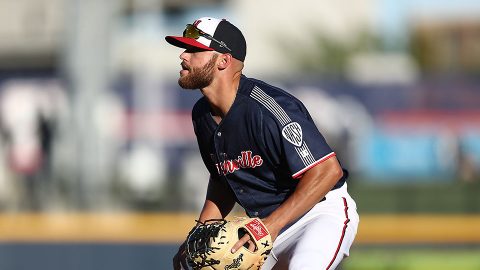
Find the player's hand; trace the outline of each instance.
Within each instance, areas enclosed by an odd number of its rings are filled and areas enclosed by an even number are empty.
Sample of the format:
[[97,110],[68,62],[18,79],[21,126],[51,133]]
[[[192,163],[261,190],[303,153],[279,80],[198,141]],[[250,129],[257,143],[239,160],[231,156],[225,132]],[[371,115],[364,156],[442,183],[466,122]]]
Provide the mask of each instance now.
[[[231,252],[234,253],[240,248],[246,244],[247,249],[251,251],[255,251],[255,245],[249,234],[247,233],[233,246]],[[265,222],[269,222],[266,220],[267,219],[263,220],[262,221],[269,232],[273,243],[278,235],[279,234],[279,230],[274,227],[276,226],[270,226]]]
[[254,252],[256,247],[255,245],[251,238],[251,237],[248,233],[238,240],[236,244],[232,247],[231,252],[234,253],[240,248],[246,244],[247,244],[247,249],[253,252],[253,250]]
[[277,238],[279,233],[282,228],[277,226],[276,225],[276,224],[270,222],[269,218],[268,217],[264,219],[261,219],[265,226],[268,230],[271,236],[272,242],[273,243],[276,239]]
[[185,244],[185,241],[179,248],[177,253],[176,254],[173,259],[173,266],[174,270],[177,270],[188,269],[188,267],[186,263]]

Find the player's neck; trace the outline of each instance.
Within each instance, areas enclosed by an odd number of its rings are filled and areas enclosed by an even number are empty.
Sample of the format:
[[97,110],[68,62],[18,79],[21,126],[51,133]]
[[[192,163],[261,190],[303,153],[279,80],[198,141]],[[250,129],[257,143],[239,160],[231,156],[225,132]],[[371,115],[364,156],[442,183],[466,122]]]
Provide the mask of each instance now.
[[210,105],[212,115],[217,123],[218,123],[225,117],[232,106],[234,102],[237,93],[240,80],[240,75],[235,74],[234,77],[227,80],[223,80],[220,78],[216,80],[209,86],[207,88],[201,89],[202,94],[206,97]]

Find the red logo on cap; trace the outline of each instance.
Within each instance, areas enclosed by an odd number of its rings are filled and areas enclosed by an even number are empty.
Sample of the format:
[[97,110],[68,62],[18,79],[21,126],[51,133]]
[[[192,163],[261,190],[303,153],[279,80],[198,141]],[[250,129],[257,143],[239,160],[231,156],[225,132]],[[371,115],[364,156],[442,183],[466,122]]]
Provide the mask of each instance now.
[[262,238],[268,235],[268,231],[260,221],[256,219],[255,219],[250,222],[246,224],[246,226],[250,233],[254,236],[257,241]]
[[201,21],[202,20],[196,20],[193,24],[193,26],[197,27],[198,25]]

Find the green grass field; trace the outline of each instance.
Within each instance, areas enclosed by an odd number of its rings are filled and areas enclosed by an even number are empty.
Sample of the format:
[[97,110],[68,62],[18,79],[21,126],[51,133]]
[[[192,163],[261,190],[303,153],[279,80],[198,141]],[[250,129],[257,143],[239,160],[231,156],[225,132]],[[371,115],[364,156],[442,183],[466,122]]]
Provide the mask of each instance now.
[[357,248],[352,250],[349,258],[345,259],[342,265],[342,270],[480,270],[480,247],[456,249],[450,248],[435,249],[419,248],[405,248],[388,248],[382,249],[378,248],[372,249]]
[[370,182],[359,179],[352,179],[348,185],[349,191],[356,201],[360,213],[405,213],[412,214],[416,213],[457,214],[480,214],[480,181],[469,183],[465,183],[453,180],[447,181],[411,181],[403,183],[376,182]]

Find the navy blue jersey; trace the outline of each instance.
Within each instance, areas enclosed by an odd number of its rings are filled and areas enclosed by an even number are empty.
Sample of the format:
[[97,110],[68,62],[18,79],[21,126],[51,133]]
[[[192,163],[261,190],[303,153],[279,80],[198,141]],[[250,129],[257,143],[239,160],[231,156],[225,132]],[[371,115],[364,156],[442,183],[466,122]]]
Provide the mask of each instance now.
[[[236,196],[236,200],[246,211],[247,215],[263,218],[267,216],[277,208],[294,190],[304,172],[325,160],[335,155],[315,125],[305,106],[297,99],[287,92],[258,80],[248,78],[242,75],[238,91],[234,102],[224,119],[218,125],[214,120],[211,114],[210,106],[204,96],[194,106],[192,116],[194,129],[202,158],[211,176],[209,181],[226,181]],[[348,174],[345,168],[343,176],[337,183],[334,188],[342,186]]]

